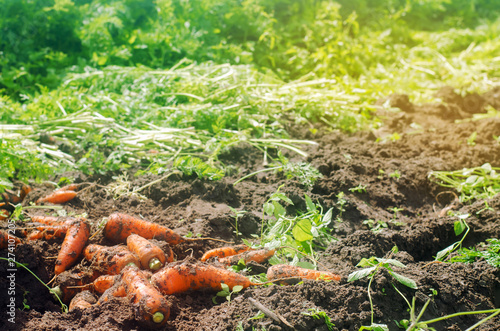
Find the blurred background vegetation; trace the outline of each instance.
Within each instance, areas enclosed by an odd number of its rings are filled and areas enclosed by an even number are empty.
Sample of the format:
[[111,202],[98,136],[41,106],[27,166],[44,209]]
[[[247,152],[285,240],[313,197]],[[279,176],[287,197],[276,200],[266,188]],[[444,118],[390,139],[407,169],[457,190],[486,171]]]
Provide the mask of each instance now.
[[230,147],[245,141],[264,154],[263,165],[278,162],[276,150],[290,150],[303,155],[300,148],[309,142],[293,140],[289,131],[293,126],[308,130],[312,138],[319,128],[349,132],[378,127],[381,123],[375,114],[375,102],[393,93],[408,93],[412,102],[430,101],[441,86],[450,85],[462,92],[485,92],[500,83],[500,1],[494,0],[125,0],[0,0],[0,190],[14,187],[13,181],[43,180],[52,174],[75,169],[91,174],[118,174],[131,168],[138,173],[145,171],[160,173],[176,168],[188,174],[214,179],[240,170],[226,168],[218,156]]
[[[145,66],[153,68],[168,68],[185,58],[198,62],[212,61],[216,63],[253,64],[260,68],[269,68],[284,80],[297,79],[307,73],[318,77],[361,76],[373,67],[394,62],[402,48],[409,48],[420,43],[416,34],[420,31],[447,31],[455,29],[460,37],[445,46],[444,53],[464,50],[479,37],[473,30],[498,18],[500,11],[500,3],[495,0],[348,0],[331,1],[311,0],[111,0],[0,0],[0,88],[2,92],[17,99],[22,94],[32,94],[46,87],[52,89],[58,86],[68,71],[83,72],[86,66],[101,67],[112,65],[127,66]],[[489,38],[483,34],[480,38]]]

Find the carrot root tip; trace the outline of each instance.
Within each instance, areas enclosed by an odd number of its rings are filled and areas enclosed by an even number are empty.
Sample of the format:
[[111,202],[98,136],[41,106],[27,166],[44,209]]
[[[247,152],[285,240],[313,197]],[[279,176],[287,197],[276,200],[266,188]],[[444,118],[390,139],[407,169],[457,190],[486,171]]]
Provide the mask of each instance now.
[[164,319],[164,314],[160,312],[157,312],[153,314],[152,319],[154,323],[162,323]]
[[156,258],[152,258],[149,262],[149,269],[153,270],[155,271],[160,269],[163,265],[159,259],[155,257]]

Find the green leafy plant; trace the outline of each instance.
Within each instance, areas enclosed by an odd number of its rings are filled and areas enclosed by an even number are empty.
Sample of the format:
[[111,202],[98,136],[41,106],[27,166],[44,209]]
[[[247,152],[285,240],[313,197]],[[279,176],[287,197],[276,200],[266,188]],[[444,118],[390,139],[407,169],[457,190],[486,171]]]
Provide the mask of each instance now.
[[378,233],[382,231],[383,229],[388,227],[388,223],[381,220],[379,220],[368,219],[363,221],[363,224],[367,225],[370,230],[375,233]]
[[233,287],[232,291],[230,290],[228,285],[223,283],[221,283],[222,290],[218,292],[217,292],[216,296],[212,298],[213,303],[217,305],[217,297],[225,297],[230,304],[231,300],[231,296],[236,293],[240,292],[243,288],[243,286],[237,285]]
[[302,312],[303,315],[310,316],[316,319],[323,319],[328,329],[329,330],[333,330],[335,324],[332,323],[330,317],[323,311],[317,308],[309,308],[307,312]]
[[349,188],[349,191],[354,192],[362,193],[366,193],[366,185],[363,185],[359,184],[358,186],[351,188]]
[[460,194],[459,199],[462,203],[480,199],[487,199],[491,198],[500,192],[500,168],[492,167],[488,162],[479,167],[471,168],[464,168],[463,170],[449,171],[433,171],[429,173],[429,178],[441,186],[453,188]]
[[[348,276],[348,282],[350,282],[367,277],[369,278],[368,291],[368,295],[371,311],[371,322],[370,326],[364,326],[359,330],[388,330],[387,325],[377,324],[374,323],[374,308],[371,293],[371,285],[375,276],[381,269],[385,269],[395,280],[408,287],[413,289],[417,289],[417,285],[415,281],[407,277],[393,271],[392,267],[405,268],[406,266],[402,263],[394,259],[372,257],[368,259],[364,258],[356,265],[364,268],[353,272]],[[398,289],[394,286],[396,290]]]
[[201,179],[216,180],[221,179],[224,175],[224,171],[209,164],[203,161],[199,158],[191,156],[182,156],[175,159],[173,163],[173,167],[180,171],[184,174],[188,176],[195,174]]
[[495,267],[500,268],[500,240],[496,238],[486,239],[486,243],[480,243],[479,248],[466,248],[464,247],[457,249],[456,254],[449,259],[450,262],[455,262],[472,263],[479,259],[483,258],[487,263]]
[[[271,258],[270,263],[289,263],[308,268],[315,268],[317,259],[317,250],[324,250],[334,238],[331,234],[330,224],[332,220],[332,207],[324,214],[322,206],[314,203],[309,196],[305,195],[305,199],[307,211],[294,216],[288,216],[282,202],[293,205],[292,201],[277,189],[266,202],[263,207],[263,223],[261,227],[260,245],[271,248],[280,248],[275,257]],[[301,261],[301,256],[305,256],[309,259],[315,263]],[[267,221],[264,216],[268,217]]]
[[455,216],[459,219],[454,222],[454,231],[456,236],[461,235],[465,230],[465,232],[460,241],[454,243],[440,251],[436,255],[435,261],[444,261],[448,258],[451,253],[461,247],[463,241],[467,235],[470,229],[468,225],[464,220],[470,216],[469,214],[460,214]]
[[398,170],[396,170],[388,175],[390,176],[388,177],[392,178],[396,178],[396,180],[399,180],[401,176],[401,175]]

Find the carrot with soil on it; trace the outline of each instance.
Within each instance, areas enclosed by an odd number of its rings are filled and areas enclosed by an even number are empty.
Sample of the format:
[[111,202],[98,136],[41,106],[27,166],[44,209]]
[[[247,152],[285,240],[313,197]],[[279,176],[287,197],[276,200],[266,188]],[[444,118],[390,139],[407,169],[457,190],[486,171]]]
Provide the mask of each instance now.
[[[10,212],[5,209],[1,209],[0,210],[0,221],[7,219],[10,215]],[[1,205],[0,207],[1,208]]]
[[75,263],[82,252],[90,235],[90,226],[86,220],[82,218],[79,218],[71,221],[64,240],[61,246],[61,249],[58,255],[55,266],[55,274],[57,275],[64,271]]
[[78,272],[70,271],[65,271],[58,275],[56,282],[57,285],[50,290],[55,294],[65,303],[69,303],[74,296],[78,293],[85,290],[93,290],[93,283],[99,275],[99,274],[92,270],[86,270]]
[[152,273],[132,267],[126,267],[121,274],[122,279],[121,279],[127,293],[127,297],[135,308],[136,319],[140,322],[150,327],[160,327],[166,323],[170,315],[170,306],[162,294],[150,283],[149,278]]
[[231,256],[242,253],[247,251],[252,250],[252,248],[244,244],[240,244],[242,245],[229,246],[212,249],[204,253],[204,255],[199,259],[204,262],[214,257],[223,258],[230,256]]
[[[166,263],[167,259],[164,252],[157,246],[152,243],[146,239],[136,234],[131,234],[127,239],[127,246],[130,251],[134,253],[139,257],[141,266],[145,269],[157,270],[161,268]],[[173,262],[173,255],[169,255],[169,262]]]
[[21,240],[17,237],[8,233],[8,231],[2,230],[0,230],[0,249],[4,249],[9,247],[9,245],[17,245],[22,243]]
[[101,274],[118,275],[128,264],[133,264],[138,267],[140,266],[140,262],[137,256],[126,247],[118,245],[109,247],[95,244],[90,244],[84,250],[84,257],[88,260],[92,262],[92,267],[96,269]]
[[77,196],[77,192],[69,190],[63,191],[62,191],[57,190],[52,193],[37,200],[36,203],[38,204],[43,203],[62,204],[69,201],[73,199]]
[[33,231],[27,235],[27,240],[49,240],[57,238],[64,238],[67,232],[69,226],[67,225],[63,225],[59,226],[50,226],[38,227]]
[[245,264],[251,261],[258,263],[263,263],[268,261],[275,253],[276,249],[271,249],[263,248],[265,249],[247,251],[239,254],[222,258],[219,259],[219,262],[226,265],[234,265],[238,264],[241,259]]
[[75,295],[71,301],[69,306],[69,310],[70,312],[78,308],[79,309],[83,310],[92,307],[97,301],[95,295],[93,294],[89,291],[83,291]]
[[328,271],[320,271],[303,268],[296,266],[281,264],[270,266],[267,272],[267,277],[269,281],[271,281],[283,278],[290,278],[299,277],[303,279],[322,280],[328,280],[339,281],[341,280],[341,276]]
[[136,234],[146,239],[154,239],[166,241],[168,243],[173,246],[185,241],[187,240],[168,228],[155,223],[149,222],[126,214],[118,213],[112,213],[109,217],[104,229],[104,235],[106,238],[115,242],[123,242],[132,234]]
[[229,270],[220,268],[204,263],[184,263],[171,266],[167,266],[153,274],[151,278],[151,283],[157,287],[163,295],[169,295],[181,293],[191,290],[196,290],[209,289],[217,291],[221,291],[221,283],[227,284],[231,290],[234,286],[239,285],[245,288],[254,285],[262,285],[259,283],[253,283],[247,277]]

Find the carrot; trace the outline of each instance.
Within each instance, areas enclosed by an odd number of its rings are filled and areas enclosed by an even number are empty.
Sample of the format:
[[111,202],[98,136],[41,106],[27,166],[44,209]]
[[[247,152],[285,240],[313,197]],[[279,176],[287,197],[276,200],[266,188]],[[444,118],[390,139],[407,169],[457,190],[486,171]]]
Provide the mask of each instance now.
[[32,231],[27,237],[27,240],[49,240],[57,238],[64,238],[67,232],[69,226],[67,225],[62,225],[60,226],[49,226],[37,227],[37,230]]
[[83,310],[84,309],[90,308],[91,306],[97,302],[95,295],[93,294],[89,291],[83,291],[79,293],[75,295],[75,296],[71,301],[69,307],[69,311],[72,311],[78,308],[79,309]]
[[149,239],[156,239],[165,241],[173,246],[185,241],[181,236],[170,229],[155,223],[150,222],[121,213],[114,213],[109,216],[108,221],[104,229],[104,235],[106,238],[115,242],[124,242],[128,236],[134,233],[139,235],[144,238]]
[[81,184],[76,184],[75,183],[67,185],[55,190],[54,192],[61,191],[77,191],[80,185]]
[[55,226],[62,225],[67,222],[74,219],[75,218],[68,218],[51,216],[39,215],[40,216],[34,215],[36,216],[30,216],[32,222],[40,223],[46,225]]
[[240,245],[223,247],[213,249],[208,251],[204,253],[200,260],[204,262],[205,261],[214,257],[222,258],[235,255],[252,249],[248,246],[244,244]]
[[127,293],[127,297],[134,307],[135,315],[137,320],[149,327],[160,327],[166,323],[170,315],[170,307],[163,295],[150,283],[149,278],[152,273],[132,267],[126,267],[122,273],[122,281]]
[[90,235],[90,227],[86,220],[82,218],[79,218],[72,221],[69,226],[55,265],[55,275],[59,274],[75,263],[82,252]]
[[251,261],[259,263],[264,263],[275,254],[275,249],[268,249],[264,248],[264,249],[248,251],[238,254],[219,259],[219,262],[226,265],[234,265],[238,264],[240,260],[243,260],[245,264]]
[[322,280],[329,280],[340,281],[342,276],[326,271],[320,271],[302,268],[297,266],[279,264],[270,267],[267,272],[267,277],[270,281],[275,279],[284,278],[299,277],[303,279]]
[[253,285],[257,285],[244,276],[234,272],[202,263],[192,264],[194,263],[185,263],[166,267],[153,274],[151,278],[151,283],[157,287],[163,295],[170,295],[185,292],[189,290],[200,290],[202,289],[221,290],[221,283],[227,284],[231,290],[235,285],[240,285],[246,288]]
[[10,244],[10,246],[15,245],[13,246],[17,245],[21,243],[21,240],[17,237],[11,234],[4,230],[0,230],[0,249],[4,249],[9,247]]
[[92,270],[85,270],[80,272],[68,271],[61,272],[56,279],[56,286],[50,290],[58,296],[65,303],[69,303],[74,296],[78,293],[85,290],[93,290],[93,282],[99,275],[98,273]]
[[115,284],[111,287],[103,292],[97,303],[98,304],[103,304],[104,302],[108,302],[111,298],[116,297],[126,297],[127,293],[124,286],[121,282],[115,282]]
[[36,201],[37,204],[42,203],[62,204],[71,200],[76,197],[77,193],[77,192],[69,190],[65,191],[61,191],[57,190],[52,193],[46,196],[41,198]]
[[[127,239],[127,246],[129,250],[138,255],[141,265],[145,269],[157,270],[164,266],[167,259],[164,252],[160,248],[141,236],[135,234],[131,234]],[[171,261],[168,262],[173,262],[173,255],[171,255]]]
[[90,244],[84,250],[84,256],[87,260],[92,261],[92,266],[96,268],[101,274],[118,275],[124,267],[131,263],[137,266],[137,267],[141,265],[136,255],[131,252],[124,246],[114,246],[110,247],[93,244]]
[[93,290],[97,293],[102,294],[107,290],[112,287],[116,284],[118,284],[119,275],[101,275],[97,279],[96,278],[92,284]]
[[28,185],[23,185],[18,195],[14,192],[10,190],[7,190],[1,194],[0,193],[0,198],[3,203],[2,205],[4,206],[10,203],[14,205],[22,202],[28,193],[32,190],[31,187],[27,186]]
[[0,209],[0,221],[7,219],[10,215],[10,212],[4,209]]

